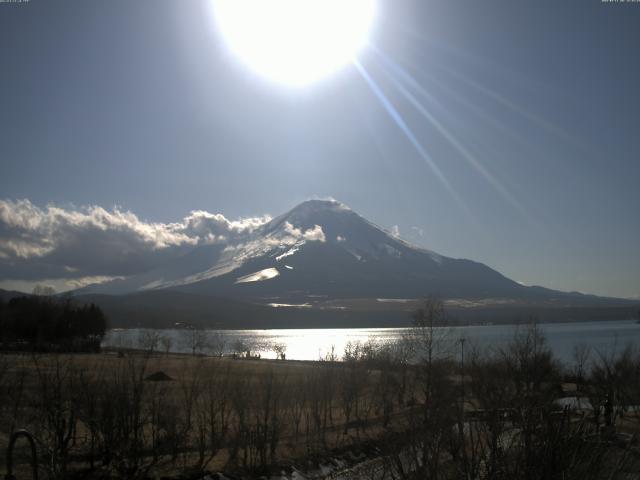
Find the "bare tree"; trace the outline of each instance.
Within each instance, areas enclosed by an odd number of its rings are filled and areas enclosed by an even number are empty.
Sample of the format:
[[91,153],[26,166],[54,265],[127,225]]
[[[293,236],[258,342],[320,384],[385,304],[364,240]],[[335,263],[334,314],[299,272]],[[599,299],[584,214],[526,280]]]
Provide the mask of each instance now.
[[74,367],[70,359],[56,355],[46,358],[32,357],[37,375],[37,394],[35,398],[37,412],[41,429],[37,436],[46,444],[49,460],[50,470],[54,478],[65,478],[69,451],[74,437],[78,412],[76,407],[79,403],[75,397],[78,392],[78,371]]
[[513,394],[508,372],[508,367],[501,355],[482,354],[476,351],[472,353],[469,366],[471,391],[477,402],[483,415],[476,415],[475,421],[470,422],[480,433],[485,439],[485,447],[480,454],[484,463],[487,478],[498,478],[500,473],[506,470],[505,464],[510,446],[507,440],[509,436],[505,433],[508,428],[508,414]]
[[150,355],[156,350],[160,342],[160,334],[155,330],[144,329],[139,332],[137,340],[138,347],[143,350]]
[[200,414],[204,416],[201,419],[201,425],[206,423],[206,427],[201,427],[201,431],[206,435],[207,445],[209,453],[209,459],[213,458],[228,440],[231,420],[231,389],[232,373],[228,365],[226,368],[207,372],[206,378],[201,399]]
[[632,345],[628,345],[620,350],[613,349],[609,352],[599,352],[593,362],[590,374],[590,398],[595,411],[596,408],[596,423],[599,418],[598,414],[603,409],[604,422],[607,430],[612,434],[617,419],[624,414],[625,404],[632,405],[640,399],[640,390],[637,385],[640,378],[640,358],[634,354]]
[[585,343],[581,343],[574,346],[573,349],[572,355],[574,363],[574,373],[575,379],[577,384],[582,384],[584,380],[584,376],[587,364],[591,356],[591,347]]
[[286,352],[287,348],[286,344],[282,343],[277,343],[272,346],[273,350],[276,354],[276,358],[279,359],[284,360],[286,357]]
[[307,407],[306,403],[307,399],[307,390],[303,379],[298,377],[291,381],[288,388],[289,398],[288,409],[290,418],[294,433],[294,444],[297,444],[300,432],[301,422]]
[[180,413],[178,416],[178,449],[180,445],[189,446],[189,440],[194,429],[194,424],[196,417],[196,409],[203,390],[203,366],[202,359],[198,359],[196,364],[187,370],[182,370],[178,383],[178,409]]
[[218,357],[222,357],[226,350],[227,344],[227,340],[224,334],[216,332],[209,335],[207,340],[208,342],[207,349],[211,355]]
[[56,290],[51,286],[49,285],[37,284],[33,289],[32,293],[34,296],[47,297],[53,296],[56,294]]
[[506,366],[512,394],[510,398],[511,420],[518,429],[521,440],[521,457],[517,464],[522,466],[524,472],[536,471],[547,451],[544,437],[538,435],[542,418],[549,418],[554,408],[554,400],[560,395],[560,368],[546,342],[546,338],[534,320],[522,330],[517,330],[510,344],[500,352]]
[[413,454],[416,467],[421,475],[435,479],[440,478],[444,448],[450,445],[456,418],[456,393],[451,381],[447,361],[452,349],[452,343],[449,330],[442,328],[447,318],[443,302],[436,298],[428,298],[414,314],[414,324],[409,337],[414,349],[414,357],[417,363],[416,380],[421,396],[420,420],[409,426],[414,441]]
[[206,330],[199,328],[190,328],[182,331],[182,341],[184,346],[191,351],[192,355],[195,356],[202,353],[207,346],[208,342],[208,333]]
[[173,338],[169,335],[164,335],[160,338],[160,342],[165,353],[168,356],[171,350],[171,348],[173,344]]

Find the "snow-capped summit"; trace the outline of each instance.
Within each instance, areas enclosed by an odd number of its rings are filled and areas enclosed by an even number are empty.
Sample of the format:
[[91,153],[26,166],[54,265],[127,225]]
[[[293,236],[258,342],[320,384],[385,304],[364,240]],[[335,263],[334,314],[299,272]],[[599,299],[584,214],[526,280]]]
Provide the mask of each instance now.
[[264,227],[265,232],[272,232],[290,225],[303,231],[314,230],[321,230],[324,237],[324,242],[334,244],[359,259],[376,258],[386,255],[399,257],[405,253],[418,250],[429,254],[434,261],[439,262],[441,257],[436,253],[416,247],[394,236],[380,227],[370,222],[352,210],[344,204],[333,200],[310,200],[299,205],[285,214],[273,220]]

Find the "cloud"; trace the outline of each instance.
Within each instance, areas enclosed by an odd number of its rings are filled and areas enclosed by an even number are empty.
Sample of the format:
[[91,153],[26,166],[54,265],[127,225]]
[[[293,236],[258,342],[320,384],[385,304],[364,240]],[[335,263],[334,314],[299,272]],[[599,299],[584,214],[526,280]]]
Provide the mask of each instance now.
[[316,224],[312,229],[307,229],[304,233],[301,229],[294,227],[291,223],[287,222],[285,224],[285,232],[295,240],[316,241],[325,242],[326,238],[321,226]]
[[421,228],[417,226],[411,226],[411,230],[414,231],[417,236],[422,237],[424,236],[424,229]]
[[179,224],[148,223],[139,220],[133,213],[121,211],[117,208],[110,212],[100,207],[93,206],[74,211],[51,206],[41,209],[32,204],[29,200],[0,201],[0,249],[5,257],[29,258],[46,256],[57,250],[66,246],[73,246],[80,240],[85,240],[87,236],[92,236],[94,240],[118,240],[125,250],[135,249],[137,245],[152,249],[161,249],[171,246],[197,243],[197,239],[189,237],[184,231],[184,227]]
[[224,253],[230,254],[235,262],[241,262],[253,257],[256,257],[267,253],[275,248],[284,249],[309,241],[314,241],[325,242],[326,238],[321,226],[317,225],[304,231],[302,229],[295,227],[289,222],[285,222],[283,228],[271,233],[265,237],[251,238],[249,241],[227,246]]
[[94,277],[68,278],[28,280],[19,280],[14,279],[0,280],[0,289],[21,291],[31,293],[35,287],[39,285],[53,288],[58,293],[87,286],[88,285],[103,283],[113,280],[125,278],[122,277],[92,276]]
[[201,242],[209,243],[224,242],[252,232],[270,220],[270,216],[247,218],[231,221],[221,214],[214,214],[204,211],[192,211],[184,220],[182,224],[175,224],[177,230],[187,235],[191,238],[196,238]]
[[231,221],[221,214],[199,210],[191,212],[178,222],[169,223],[149,222],[141,219],[132,212],[116,208],[108,210],[98,206],[75,208],[61,208],[52,204],[41,208],[26,200],[0,200],[0,288],[18,288],[29,292],[36,283],[46,282],[61,291],[147,272],[202,245],[220,244],[225,252],[239,261],[258,255],[277,247],[286,248],[302,242],[326,242],[325,233],[319,224],[305,230],[286,221],[282,228],[264,237],[253,233],[272,219],[268,216],[243,218]]
[[399,226],[397,225],[393,225],[390,231],[391,235],[397,238],[400,237],[400,233]]
[[239,241],[269,221],[269,216],[229,220],[221,214],[215,214],[204,211],[193,211],[179,222],[163,223],[143,221],[131,212],[116,208],[110,211],[98,206],[65,209],[52,205],[41,208],[26,200],[0,200],[0,279],[11,279],[29,282],[42,279],[67,279],[66,283],[81,286],[87,283],[144,272],[165,261],[183,254],[199,245]]

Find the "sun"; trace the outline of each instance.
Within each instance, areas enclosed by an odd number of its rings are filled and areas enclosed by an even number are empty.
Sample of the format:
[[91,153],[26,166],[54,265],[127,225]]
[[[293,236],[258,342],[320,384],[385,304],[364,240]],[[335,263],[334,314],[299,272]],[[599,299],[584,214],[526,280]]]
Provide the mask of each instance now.
[[217,25],[230,50],[254,71],[274,81],[293,86],[304,86],[326,77],[353,60],[359,51],[366,45],[376,12],[376,0],[212,0]]

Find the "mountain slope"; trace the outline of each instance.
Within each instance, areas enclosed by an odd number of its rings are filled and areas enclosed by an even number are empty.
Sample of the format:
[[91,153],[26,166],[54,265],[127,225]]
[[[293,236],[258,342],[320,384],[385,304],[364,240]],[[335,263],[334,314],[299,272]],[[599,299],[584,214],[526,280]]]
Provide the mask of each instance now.
[[77,293],[118,294],[159,290],[170,290],[201,295],[264,300],[275,299],[282,303],[299,302],[314,298],[419,298],[431,295],[447,298],[477,299],[498,298],[548,301],[560,298],[578,302],[595,297],[559,292],[537,287],[522,286],[483,264],[469,260],[449,258],[404,242],[368,221],[339,202],[312,200],[303,203],[231,243],[199,246],[184,256],[144,274],[84,289]]

